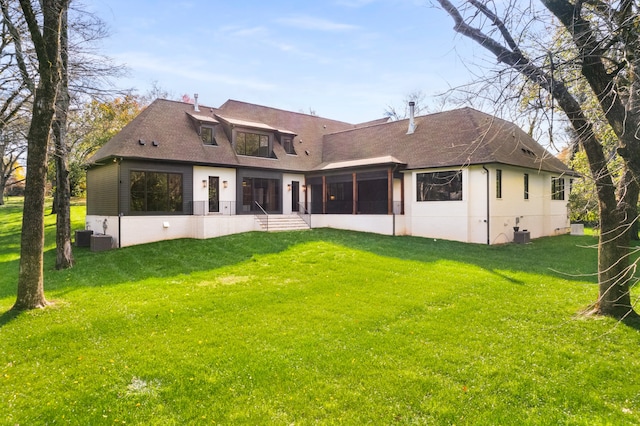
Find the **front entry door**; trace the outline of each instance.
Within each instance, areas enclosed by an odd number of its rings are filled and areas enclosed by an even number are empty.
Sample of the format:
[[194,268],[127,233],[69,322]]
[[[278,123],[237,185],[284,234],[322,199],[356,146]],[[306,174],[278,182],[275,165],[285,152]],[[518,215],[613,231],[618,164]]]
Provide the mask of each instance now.
[[220,212],[219,203],[219,177],[209,176],[209,207],[209,212]]
[[292,181],[291,187],[292,195],[292,212],[298,212],[299,210],[299,182],[297,181]]

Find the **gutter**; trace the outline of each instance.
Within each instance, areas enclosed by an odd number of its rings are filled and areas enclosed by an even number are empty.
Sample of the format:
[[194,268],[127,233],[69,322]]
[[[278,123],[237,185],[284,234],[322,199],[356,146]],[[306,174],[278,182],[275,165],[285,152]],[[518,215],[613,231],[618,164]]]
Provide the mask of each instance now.
[[121,225],[123,213],[122,213],[120,204],[121,192],[122,181],[121,170],[121,166],[122,158],[117,163],[118,188],[117,200],[118,220],[118,248],[122,248],[121,241]]
[[486,174],[486,221],[485,219],[486,225],[487,240],[486,244],[490,246],[490,177],[489,170],[483,164],[482,167],[485,170]]

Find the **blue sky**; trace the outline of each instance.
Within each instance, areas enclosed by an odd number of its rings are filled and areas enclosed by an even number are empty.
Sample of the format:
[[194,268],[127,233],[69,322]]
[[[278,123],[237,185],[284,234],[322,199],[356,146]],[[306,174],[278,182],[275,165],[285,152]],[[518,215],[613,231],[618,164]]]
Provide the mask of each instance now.
[[229,98],[295,111],[313,111],[325,117],[357,123],[382,117],[387,105],[401,106],[408,93],[420,89],[426,96],[426,104],[436,108],[436,102],[432,96],[469,81],[471,77],[462,65],[459,51],[470,44],[453,32],[451,19],[442,11],[431,7],[428,0],[339,0],[307,1],[279,0],[259,1],[237,0],[228,1],[212,0],[155,1],[147,0],[82,0],[84,7],[101,17],[108,25],[111,36],[102,42],[101,50],[117,62],[129,66],[129,76],[115,81],[117,88],[133,88],[143,95],[155,82],[176,97],[198,93],[200,104],[217,107]]

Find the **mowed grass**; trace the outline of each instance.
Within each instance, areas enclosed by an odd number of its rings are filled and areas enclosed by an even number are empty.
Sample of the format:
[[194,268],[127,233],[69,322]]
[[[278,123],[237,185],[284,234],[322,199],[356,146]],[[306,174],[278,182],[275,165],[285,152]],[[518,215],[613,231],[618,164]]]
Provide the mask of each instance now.
[[[77,267],[66,271],[54,271],[53,216],[47,216],[46,295],[54,306],[17,315],[8,311],[15,299],[21,207],[15,203],[0,209],[0,424],[145,425],[224,424],[554,424],[607,425],[640,424],[640,331],[608,319],[585,318],[578,314],[597,298],[595,237],[563,236],[536,240],[527,245],[482,246],[407,237],[391,237],[326,229],[300,232],[252,233],[207,240],[177,240],[97,253],[75,248]],[[84,206],[74,207],[75,229],[84,227]]]

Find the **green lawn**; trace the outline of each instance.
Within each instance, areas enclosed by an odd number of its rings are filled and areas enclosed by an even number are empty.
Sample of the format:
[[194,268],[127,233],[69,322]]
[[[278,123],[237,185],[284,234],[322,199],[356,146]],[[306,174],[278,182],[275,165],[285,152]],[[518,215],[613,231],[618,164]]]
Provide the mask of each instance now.
[[[77,267],[67,271],[54,271],[54,216],[47,216],[46,295],[54,306],[16,316],[8,311],[14,302],[18,268],[20,207],[16,202],[0,208],[0,425],[69,424],[77,425],[294,424],[541,424],[615,425],[640,424],[640,331],[608,319],[583,318],[578,313],[596,299],[594,236],[543,238],[526,245],[483,246],[408,237],[391,237],[325,229],[301,232],[251,233],[206,240],[177,240],[97,253],[75,248]],[[84,227],[84,207],[76,206],[74,229]]]

